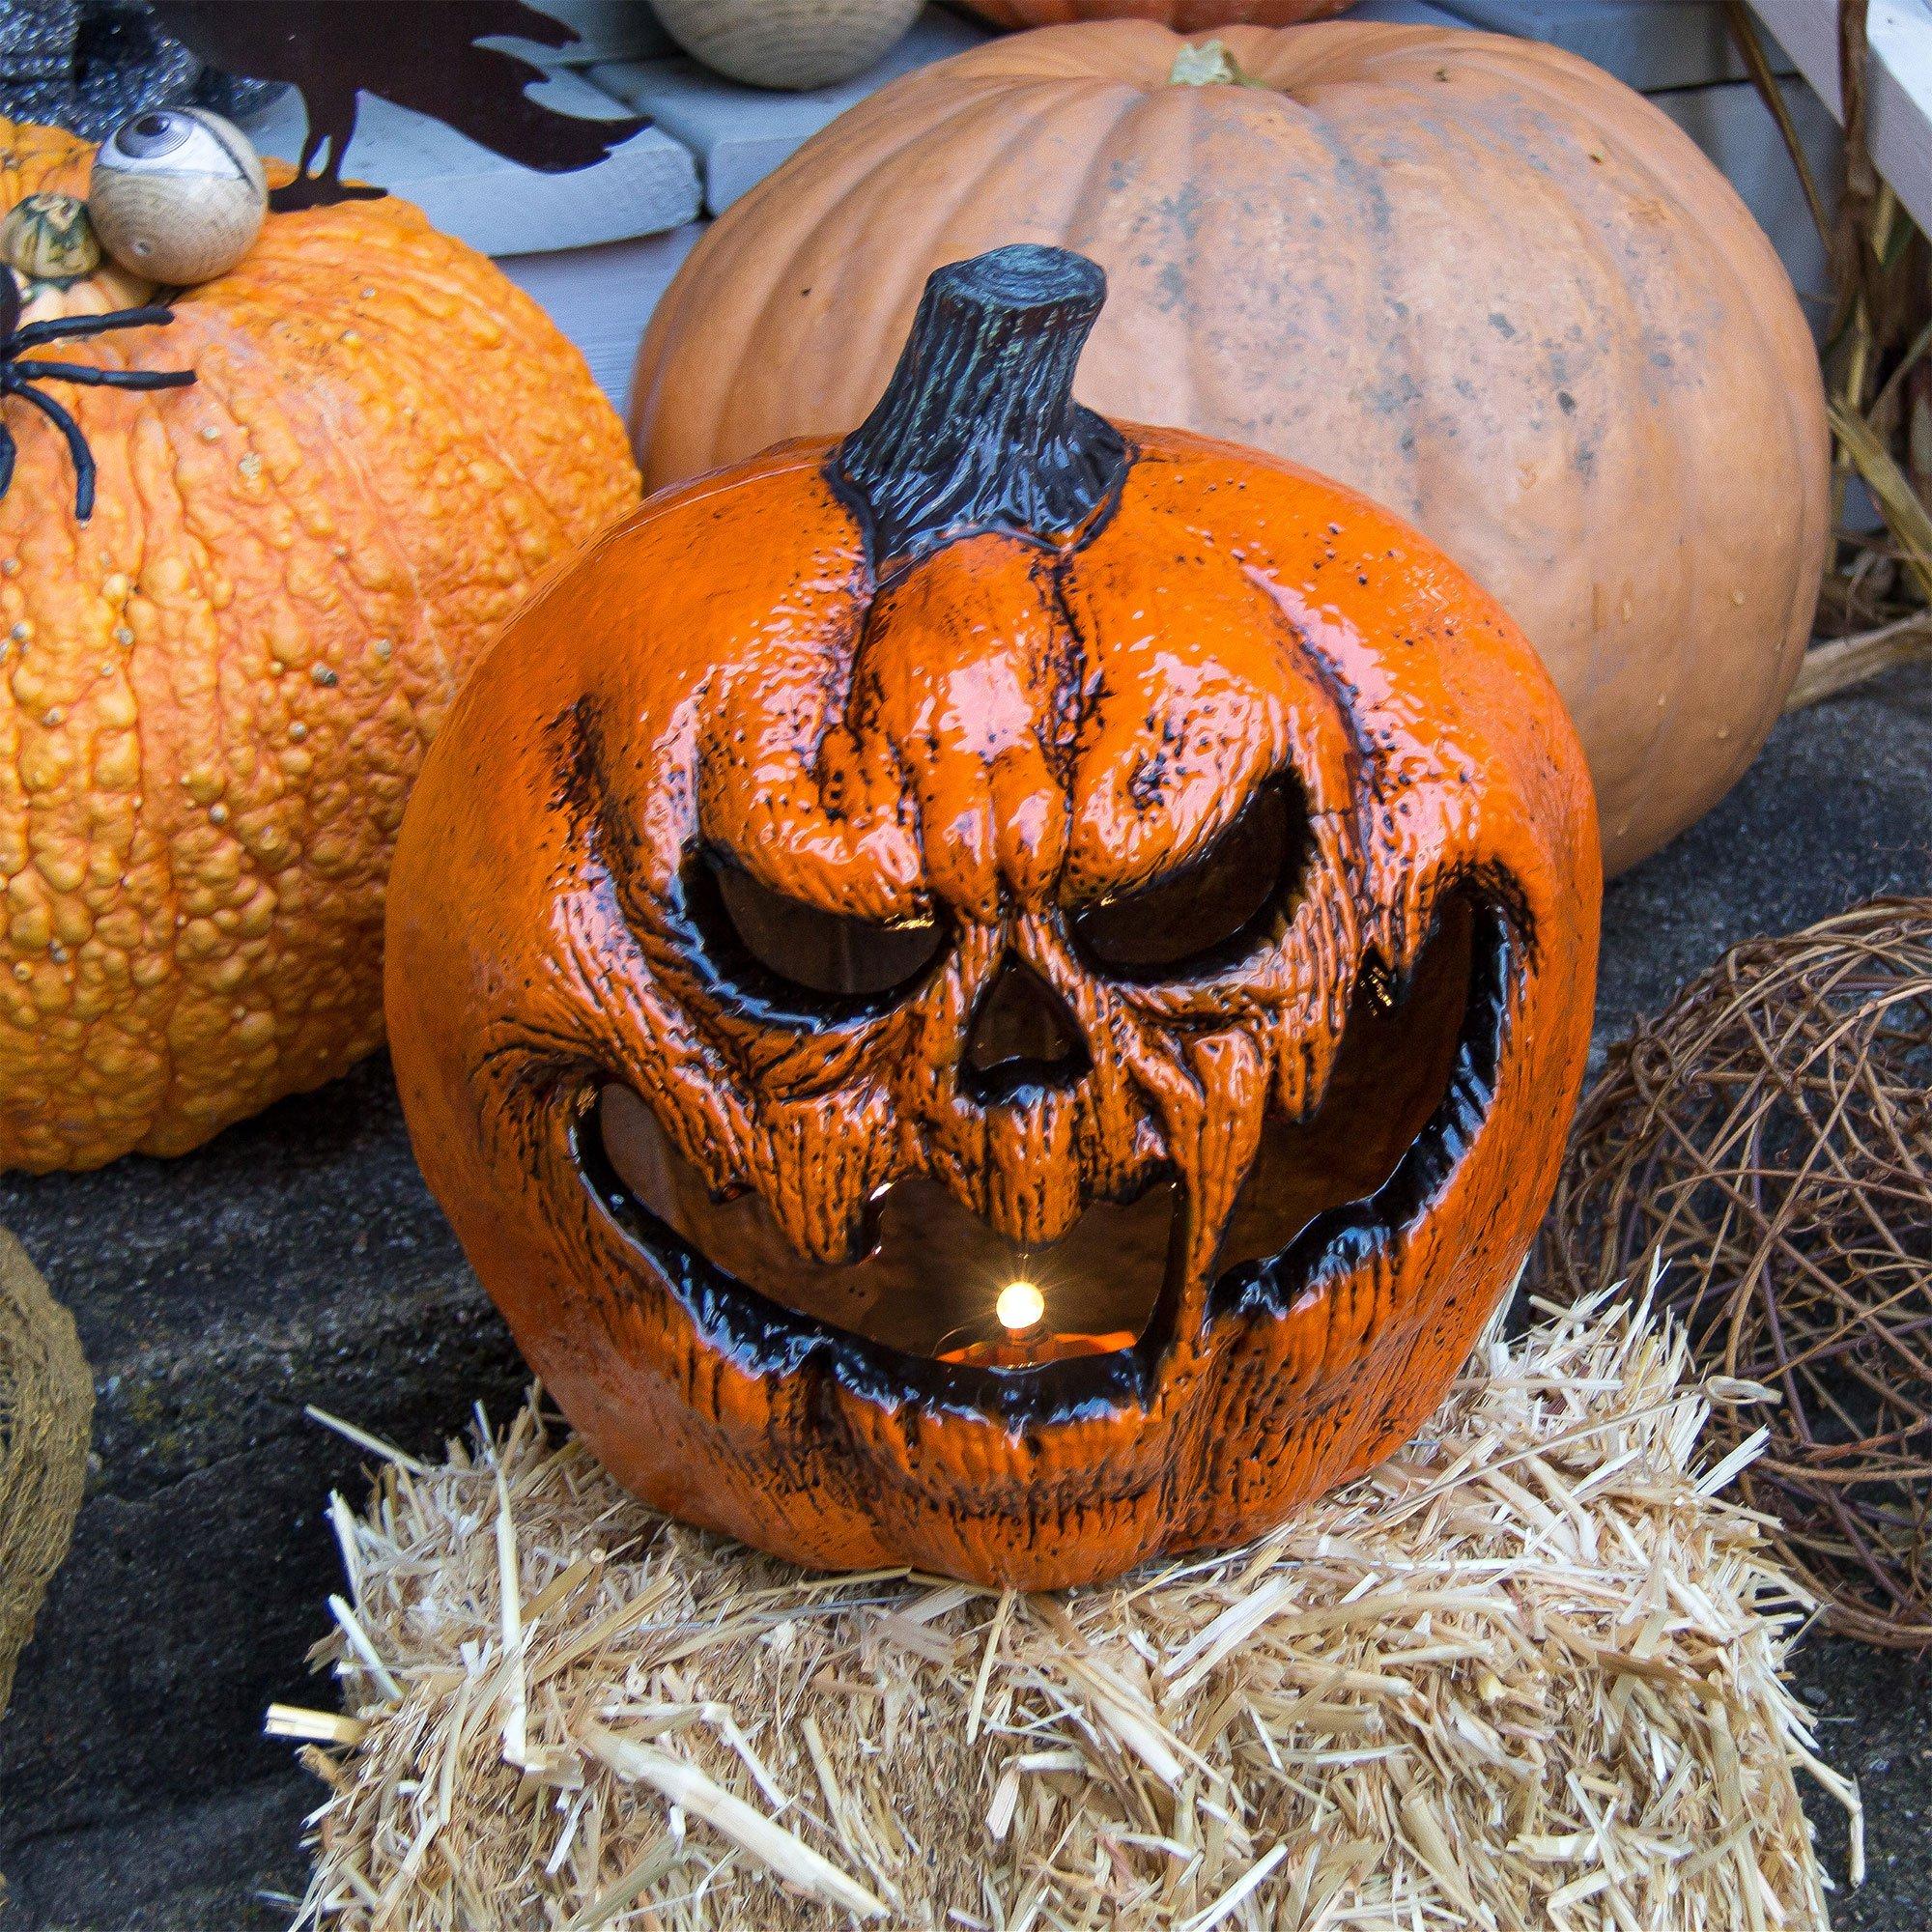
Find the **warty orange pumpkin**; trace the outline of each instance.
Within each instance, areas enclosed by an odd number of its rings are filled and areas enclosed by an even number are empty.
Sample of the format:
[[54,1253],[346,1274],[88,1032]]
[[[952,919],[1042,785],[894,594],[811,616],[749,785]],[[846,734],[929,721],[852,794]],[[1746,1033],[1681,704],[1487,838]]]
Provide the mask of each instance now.
[[944,261],[1013,240],[1069,245],[1103,265],[1115,291],[1081,371],[1082,399],[1102,412],[1231,438],[1314,466],[1379,500],[1431,536],[1501,601],[1538,647],[1569,705],[1592,763],[1609,868],[1628,867],[1708,809],[1741,774],[1777,716],[1808,637],[1827,539],[1828,444],[1817,357],[1783,268],[1735,193],[1690,141],[1643,98],[1562,49],[1481,33],[1342,22],[1279,30],[1228,28],[1214,49],[1146,22],[1055,28],[996,41],[896,81],[838,119],[712,226],[655,313],[639,363],[631,423],[649,489],[798,436],[838,434],[880,394],[926,273]]
[[[327,1080],[380,1043],[382,895],[393,838],[421,753],[472,655],[548,567],[638,499],[619,421],[572,347],[494,267],[391,197],[270,216],[245,261],[222,278],[171,295],[172,320],[30,351],[94,369],[194,372],[194,384],[147,394],[71,386],[65,400],[99,473],[90,520],[77,520],[75,459],[58,424],[20,395],[3,404],[18,463],[0,518],[0,1169],[95,1165],[131,1150],[178,1153],[278,1096]],[[94,148],[59,130],[0,123],[0,211],[36,192],[83,197]],[[26,285],[23,332],[141,305],[156,292],[110,267]]]
[[396,1075],[421,1169],[543,1382],[614,1472],[656,1505],[810,1564],[911,1564],[1030,1588],[1098,1577],[1153,1553],[1245,1536],[1396,1445],[1432,1410],[1525,1252],[1552,1185],[1588,1043],[1601,870],[1582,753],[1546,674],[1503,612],[1437,550],[1355,494],[1279,462],[1183,433],[1113,424],[1070,403],[1073,363],[1101,298],[1099,271],[1066,251],[1017,246],[935,273],[899,370],[870,419],[837,444],[791,445],[651,499],[518,618],[460,695],[407,810],[389,902],[387,1001]]

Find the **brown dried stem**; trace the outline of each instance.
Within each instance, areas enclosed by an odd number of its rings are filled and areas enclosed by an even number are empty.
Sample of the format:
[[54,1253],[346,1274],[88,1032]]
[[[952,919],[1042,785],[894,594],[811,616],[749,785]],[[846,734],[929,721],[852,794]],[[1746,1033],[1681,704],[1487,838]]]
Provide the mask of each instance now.
[[1797,711],[1863,683],[1894,666],[1921,658],[1932,658],[1932,611],[1918,611],[1869,631],[1814,646],[1808,651],[1784,707],[1787,712]]
[[1777,126],[1819,236],[1829,251],[1833,244],[1833,223],[1780,86],[1767,59],[1756,27],[1745,0],[1724,0],[1724,16],[1731,39],[1738,49],[1753,84]]
[[[1790,711],[1842,692],[1920,652],[1904,623],[1921,616],[1932,589],[1928,543],[1932,513],[1923,466],[1913,458],[1914,412],[1932,416],[1932,385],[1919,367],[1932,346],[1932,283],[1925,241],[1874,168],[1867,146],[1867,0],[1839,0],[1838,43],[1845,162],[1843,186],[1835,215],[1830,217],[1786,101],[1744,0],[1725,0],[1726,23],[1754,85],[1776,124],[1830,257],[1835,298],[1824,353],[1834,437],[1832,504],[1838,544],[1826,577],[1820,629],[1849,632],[1814,647],[1786,704]],[[1843,521],[1847,488],[1855,477],[1862,481],[1883,522],[1882,531],[1847,527]]]

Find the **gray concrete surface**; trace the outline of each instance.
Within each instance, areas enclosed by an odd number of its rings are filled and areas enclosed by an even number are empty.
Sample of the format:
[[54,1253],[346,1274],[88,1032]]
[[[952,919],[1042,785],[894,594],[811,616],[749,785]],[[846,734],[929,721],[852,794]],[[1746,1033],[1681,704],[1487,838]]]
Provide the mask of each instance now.
[[[301,1413],[313,1402],[418,1451],[461,1428],[473,1400],[503,1414],[523,1383],[515,1353],[414,1174],[385,1067],[379,1061],[319,1094],[285,1103],[176,1164],[130,1160],[96,1176],[0,1180],[0,1211],[75,1312],[99,1382],[95,1466],[72,1557],[56,1580],[0,1735],[0,1862],[14,1892],[0,1926],[226,1932],[285,1923],[303,1876],[298,1821],[320,1791],[259,1730],[269,1700],[327,1698],[303,1666],[338,1576],[322,1511],[332,1487],[360,1494],[362,1458]],[[1737,938],[1796,925],[1879,891],[1932,891],[1932,676],[1908,673],[1784,724],[1743,785],[1703,824],[1609,891],[1599,1016],[1600,1040],[1613,1037]],[[1932,1861],[1920,1824],[1932,1809],[1932,1667],[1817,1639],[1799,1655],[1795,1676],[1820,1706],[1827,1755],[1861,1778],[1871,1809],[1871,1880],[1834,1908],[1836,1923],[1872,1932],[1919,1932],[1932,1923]],[[1842,1872],[1834,1821],[1819,1807],[1826,1847]]]

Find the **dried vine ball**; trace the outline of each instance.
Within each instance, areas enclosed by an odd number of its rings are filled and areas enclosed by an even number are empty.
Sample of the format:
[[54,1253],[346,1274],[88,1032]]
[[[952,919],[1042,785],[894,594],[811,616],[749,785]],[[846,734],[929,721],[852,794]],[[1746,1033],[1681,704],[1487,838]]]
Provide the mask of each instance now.
[[1684,1318],[1707,1365],[1776,1390],[1780,1404],[1720,1411],[1714,1426],[1736,1441],[1766,1422],[1772,1444],[1740,1479],[1749,1502],[1782,1521],[1788,1557],[1829,1603],[1834,1627],[1874,1642],[1916,1649],[1932,1644],[1932,898],[1879,900],[1790,936],[1738,946],[1619,1049],[1584,1105],[1537,1267],[1547,1287],[1573,1293],[1644,1276],[1654,1255],[1666,1264],[1661,1291]]
[[1100,270],[1065,250],[1019,246],[937,271],[884,399],[841,442],[789,445],[649,500],[516,622],[462,692],[409,809],[391,884],[387,998],[396,1070],[421,1167],[541,1377],[612,1470],[657,1505],[809,1563],[917,1565],[1039,1587],[1107,1575],[1155,1551],[1238,1539],[1388,1450],[1430,1413],[1527,1247],[1554,1179],[1589,1032],[1600,868],[1582,751],[1544,671],[1499,608],[1420,536],[1340,486],[1226,443],[1113,424],[1071,403],[1074,362],[1101,303]]

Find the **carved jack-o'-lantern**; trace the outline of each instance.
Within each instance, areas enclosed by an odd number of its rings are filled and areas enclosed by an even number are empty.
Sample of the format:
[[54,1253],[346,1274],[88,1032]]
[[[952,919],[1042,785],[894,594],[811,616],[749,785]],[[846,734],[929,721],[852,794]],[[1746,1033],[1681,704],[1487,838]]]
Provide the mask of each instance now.
[[1151,1552],[1241,1537],[1393,1447],[1428,1414],[1523,1254],[1551,1186],[1587,1044],[1600,877],[1590,787],[1575,734],[1537,660],[1498,608],[1429,544],[1359,497],[1279,462],[1182,434],[1112,425],[1070,402],[1073,364],[1101,299],[1100,272],[1076,255],[1028,246],[939,271],[886,397],[840,444],[792,444],[651,499],[520,618],[466,687],[427,760],[402,833],[389,898],[387,1009],[398,1075],[421,1166],[538,1373],[615,1473],[659,1506],[810,1563],[919,1565],[1037,1587],[1103,1576]]

